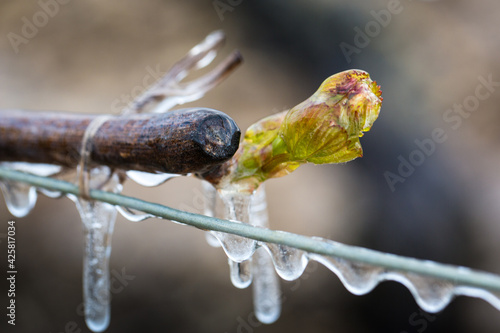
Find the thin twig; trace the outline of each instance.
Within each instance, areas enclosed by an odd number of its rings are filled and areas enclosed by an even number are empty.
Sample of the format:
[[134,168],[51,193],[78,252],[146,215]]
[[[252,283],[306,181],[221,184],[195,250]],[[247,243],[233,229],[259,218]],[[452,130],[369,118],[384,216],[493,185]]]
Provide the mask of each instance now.
[[[91,190],[89,195],[92,199],[111,204],[131,208],[160,217],[193,226],[201,229],[218,231],[237,235],[260,241],[285,245],[313,253],[345,259],[390,269],[414,273],[450,281],[458,285],[464,285],[481,288],[496,292],[500,292],[500,276],[489,273],[477,271],[471,269],[385,253],[359,247],[347,245],[326,240],[286,232],[254,227],[247,224],[239,223],[182,211],[161,205],[126,196],[98,190]],[[79,188],[74,184],[50,178],[37,176],[0,167],[0,179],[22,182],[38,187],[80,196]]]

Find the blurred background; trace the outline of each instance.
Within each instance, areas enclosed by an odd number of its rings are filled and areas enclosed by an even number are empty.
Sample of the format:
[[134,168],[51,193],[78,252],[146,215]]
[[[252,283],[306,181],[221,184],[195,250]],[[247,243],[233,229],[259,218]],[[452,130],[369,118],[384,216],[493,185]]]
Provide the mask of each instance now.
[[[463,1],[339,1],[227,1],[61,1],[54,8],[54,0],[0,2],[0,108],[67,111],[89,113],[115,113],[143,89],[143,80],[152,70],[164,72],[212,30],[224,29],[228,39],[219,59],[239,48],[246,62],[239,69],[203,99],[185,106],[204,106],[224,111],[237,121],[242,130],[264,116],[290,108],[310,96],[327,76],[351,68],[365,69],[382,86],[384,101],[380,116],[372,130],[363,137],[364,157],[343,165],[302,167],[291,175],[266,184],[272,228],[321,237],[398,254],[467,266],[500,274],[500,224],[500,180],[497,176],[500,159],[500,90],[497,84],[479,87],[485,81],[500,82],[499,52],[500,4],[495,0]],[[441,313],[429,315],[421,312],[406,288],[393,282],[384,283],[366,296],[354,296],[345,289],[335,275],[320,265],[311,264],[302,278],[294,282],[282,282],[284,300],[281,318],[273,325],[254,325],[251,289],[239,290],[231,286],[225,253],[208,245],[202,231],[153,218],[136,224],[117,217],[111,259],[112,276],[127,274],[120,290],[113,294],[111,323],[107,332],[421,332],[499,332],[500,312],[482,300],[459,297]],[[88,332],[81,314],[82,227],[74,204],[66,199],[54,200],[41,195],[34,210],[27,218],[13,218],[0,200],[0,236],[6,237],[8,219],[17,221],[17,326],[7,327],[5,317],[0,324],[1,332]],[[175,207],[201,213],[201,185],[195,178],[176,178],[157,188],[143,188],[128,181],[123,193]],[[426,156],[415,142],[430,142],[436,129],[441,129],[447,139]],[[6,239],[1,237],[0,266],[6,272]],[[414,160],[413,172],[403,172],[401,162]],[[23,30],[24,24],[38,21],[36,31]],[[477,89],[490,96],[474,100]],[[2,279],[2,300],[8,287]]]

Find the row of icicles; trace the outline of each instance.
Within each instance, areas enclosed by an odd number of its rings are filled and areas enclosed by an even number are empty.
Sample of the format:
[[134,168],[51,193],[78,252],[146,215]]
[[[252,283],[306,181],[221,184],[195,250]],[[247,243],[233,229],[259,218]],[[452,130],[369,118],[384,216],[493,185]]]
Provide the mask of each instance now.
[[[461,295],[482,298],[500,310],[500,299],[498,294],[478,288],[454,284],[450,282],[411,273],[383,268],[338,258],[310,253],[283,245],[261,242],[235,235],[211,231],[207,235],[207,242],[213,246],[222,246],[228,257],[231,282],[238,288],[245,288],[253,284],[254,309],[256,317],[263,323],[272,323],[279,318],[281,309],[279,277],[289,281],[297,279],[301,276],[310,260],[318,261],[336,274],[348,290],[357,295],[368,293],[380,282],[388,280],[400,282],[408,288],[421,308],[428,312],[439,312],[456,296]],[[75,202],[83,223],[85,236],[84,255],[84,289],[85,317],[88,327],[95,332],[102,332],[108,327],[110,319],[110,293],[109,258],[111,251],[111,238],[117,210],[130,221],[138,222],[153,216],[121,207],[116,207],[106,203],[85,200],[74,196],[43,189],[37,189],[27,184],[2,180],[0,184],[9,211],[16,217],[25,217],[35,205],[38,191],[52,198],[56,198],[66,196]],[[219,217],[264,228],[269,228],[265,191],[262,185],[255,193],[250,195],[229,189],[217,191],[208,182],[203,182],[205,197],[205,215]],[[91,169],[90,187],[100,185],[102,190],[119,193],[122,187],[118,176],[105,167]],[[57,166],[36,164],[3,162],[2,166],[43,176],[70,177]],[[127,171],[127,177],[144,186],[156,186],[177,175],[163,174],[151,174],[133,171]],[[320,239],[334,244],[336,242]]]

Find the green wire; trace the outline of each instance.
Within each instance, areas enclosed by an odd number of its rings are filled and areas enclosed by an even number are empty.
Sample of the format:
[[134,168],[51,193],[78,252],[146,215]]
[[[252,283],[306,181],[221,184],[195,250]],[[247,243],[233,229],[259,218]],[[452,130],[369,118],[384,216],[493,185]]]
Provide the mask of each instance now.
[[[489,273],[477,271],[468,268],[443,264],[385,253],[365,248],[347,245],[330,241],[287,232],[260,228],[249,225],[182,211],[158,204],[118,194],[97,190],[90,190],[90,197],[95,200],[111,204],[130,208],[160,217],[193,226],[200,229],[217,231],[241,236],[259,241],[285,245],[312,253],[340,258],[395,270],[414,273],[449,281],[458,285],[476,287],[500,293],[500,276]],[[38,176],[0,167],[0,179],[25,183],[38,187],[75,195],[79,196],[79,188],[71,183],[47,177]]]

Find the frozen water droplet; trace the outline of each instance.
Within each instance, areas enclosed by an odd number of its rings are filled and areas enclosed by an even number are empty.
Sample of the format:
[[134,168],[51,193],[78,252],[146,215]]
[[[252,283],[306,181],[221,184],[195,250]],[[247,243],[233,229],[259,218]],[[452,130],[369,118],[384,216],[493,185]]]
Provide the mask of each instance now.
[[254,312],[259,321],[268,324],[275,322],[279,318],[281,311],[280,287],[278,279],[273,267],[272,261],[269,255],[264,248],[258,248],[252,259],[253,265],[253,290]]
[[117,211],[124,217],[128,220],[132,222],[138,222],[154,217],[153,215],[145,213],[140,212],[127,207],[116,206]]
[[[237,262],[241,262],[250,258],[255,251],[257,242],[251,239],[235,235],[218,232],[211,232],[219,241],[227,255],[230,259]],[[235,222],[240,222],[238,221],[232,221]]]
[[453,283],[447,281],[405,272],[391,272],[386,274],[385,279],[399,282],[407,287],[410,291],[420,307],[427,312],[438,312],[445,308],[451,301],[453,297],[455,287]]
[[[4,195],[7,207],[13,215],[20,218],[26,216],[34,207],[37,199],[37,195],[35,187],[22,183],[8,181],[0,182],[0,187]],[[49,176],[57,173],[61,171],[63,167],[47,164],[34,164],[22,162],[1,162],[0,166],[23,172],[34,174],[40,176]]]
[[172,178],[180,176],[179,174],[159,173],[150,173],[132,170],[126,171],[127,177],[137,183],[143,186],[150,187],[158,186],[163,183]]
[[294,280],[300,277],[304,271],[307,265],[308,261],[305,252],[288,246],[276,244],[267,243],[263,245],[268,251],[271,254],[275,269],[281,278],[290,281]]
[[336,274],[347,289],[352,293],[356,295],[361,295],[369,292],[378,284],[380,275],[384,272],[384,268],[363,264],[364,263],[353,262],[340,258],[319,255],[317,254],[309,253],[308,255],[311,260],[314,260],[322,264]]
[[230,259],[229,258],[228,262],[230,269],[230,278],[233,285],[238,288],[241,289],[247,288],[251,283],[252,281],[252,261],[251,259],[238,263]]
[[5,181],[0,182],[0,188],[4,196],[7,207],[11,214],[15,216],[20,218],[25,216],[32,210],[35,205],[37,198],[37,194],[35,188],[27,184],[9,181],[5,180]]

